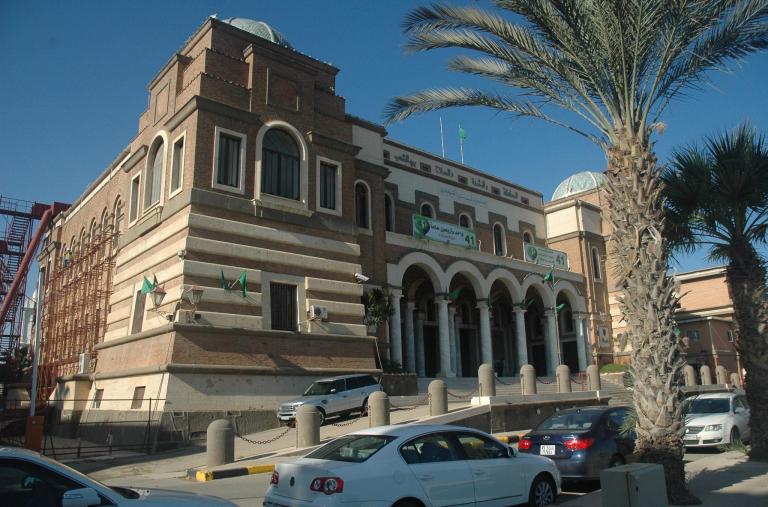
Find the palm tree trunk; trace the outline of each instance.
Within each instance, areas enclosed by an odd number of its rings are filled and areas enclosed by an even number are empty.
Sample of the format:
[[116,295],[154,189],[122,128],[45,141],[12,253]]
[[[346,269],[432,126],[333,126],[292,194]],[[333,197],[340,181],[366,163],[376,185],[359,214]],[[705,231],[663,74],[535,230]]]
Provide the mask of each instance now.
[[667,258],[663,230],[663,211],[659,173],[656,167],[656,159],[647,140],[649,135],[626,135],[620,132],[618,141],[608,150],[608,169],[609,220],[613,227],[612,254],[617,280],[623,281],[620,306],[626,325],[626,339],[632,346],[630,369],[634,382],[633,400],[637,417],[635,457],[640,461],[664,465],[668,498],[671,504],[692,504],[701,503],[687,490],[683,463],[682,384],[682,370],[685,364],[681,340],[675,333],[674,311],[679,306],[675,281],[667,276]]
[[727,279],[733,303],[736,328],[736,342],[746,374],[746,395],[750,410],[751,447],[750,456],[756,459],[768,459],[768,309],[766,301],[766,273],[764,264],[752,245],[747,241],[731,246],[729,253],[729,265],[727,269]]

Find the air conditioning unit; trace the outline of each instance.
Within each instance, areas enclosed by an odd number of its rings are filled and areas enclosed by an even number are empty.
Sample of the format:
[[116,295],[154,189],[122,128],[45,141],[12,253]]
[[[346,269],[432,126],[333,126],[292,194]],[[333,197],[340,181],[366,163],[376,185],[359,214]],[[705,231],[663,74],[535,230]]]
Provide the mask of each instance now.
[[327,307],[316,305],[310,305],[309,312],[309,320],[328,320],[328,311]]
[[79,354],[79,369],[78,374],[85,374],[90,373],[90,356],[88,352]]

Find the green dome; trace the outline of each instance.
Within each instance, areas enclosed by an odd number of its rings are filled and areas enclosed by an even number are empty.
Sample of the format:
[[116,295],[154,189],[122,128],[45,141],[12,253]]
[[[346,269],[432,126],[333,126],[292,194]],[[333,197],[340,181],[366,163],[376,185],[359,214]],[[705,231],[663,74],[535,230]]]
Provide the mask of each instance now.
[[246,18],[230,18],[222,20],[223,22],[261,38],[290,49],[294,49],[293,47],[283,35],[263,21],[259,21]]
[[605,177],[603,173],[590,171],[583,171],[570,176],[558,185],[552,196],[553,201],[567,197],[571,195],[594,189],[605,183]]

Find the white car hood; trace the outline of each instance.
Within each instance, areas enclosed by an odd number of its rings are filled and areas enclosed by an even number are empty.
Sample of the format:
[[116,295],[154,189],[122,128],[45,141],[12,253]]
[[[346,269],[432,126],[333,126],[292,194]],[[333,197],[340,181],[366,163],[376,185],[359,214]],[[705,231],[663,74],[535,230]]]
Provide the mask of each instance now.
[[152,489],[133,487],[125,487],[134,491],[141,496],[136,499],[127,499],[119,497],[120,505],[135,505],[143,507],[153,507],[157,506],[174,507],[231,507],[235,505],[231,502],[217,497],[196,494],[187,492],[157,489]]
[[728,419],[728,414],[691,414],[685,417],[685,426],[704,426],[716,424],[725,424]]

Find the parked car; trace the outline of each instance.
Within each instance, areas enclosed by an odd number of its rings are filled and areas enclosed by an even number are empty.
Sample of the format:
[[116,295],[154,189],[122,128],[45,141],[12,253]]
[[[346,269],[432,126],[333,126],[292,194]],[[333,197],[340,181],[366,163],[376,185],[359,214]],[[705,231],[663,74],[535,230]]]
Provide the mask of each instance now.
[[538,426],[519,441],[518,448],[520,452],[545,456],[552,459],[562,475],[563,479],[572,480],[592,480],[599,479],[600,471],[606,468],[626,464],[633,453],[635,436],[633,431],[623,435],[620,430],[629,413],[629,407],[590,406],[563,410],[542,421]]
[[370,507],[403,507],[461,505],[508,505],[526,503],[531,506],[540,507],[553,503],[560,492],[560,474],[551,460],[519,453],[484,432],[457,426],[429,425],[400,425],[379,427],[356,432],[336,439],[295,461],[276,464],[264,502],[264,507],[293,507],[311,505],[333,506],[338,505],[364,505]]
[[318,380],[308,387],[302,396],[282,403],[277,412],[277,417],[281,423],[286,423],[294,420],[299,406],[307,404],[315,406],[321,414],[322,422],[329,416],[347,414],[355,412],[365,413],[367,409],[368,398],[371,393],[382,390],[382,386],[371,376],[360,374],[356,375],[346,375]]
[[228,501],[214,497],[174,491],[126,487],[113,487],[107,486],[63,464],[34,452],[18,448],[0,448],[0,505],[6,506],[33,507],[86,507],[108,505],[120,507],[154,507],[158,506],[171,507],[230,507],[236,505]]
[[750,416],[750,411],[745,395],[734,393],[709,393],[697,395],[687,398],[684,405],[685,423],[684,445],[689,448],[698,447],[711,447],[733,443],[740,440],[748,440],[750,436],[749,420]]

